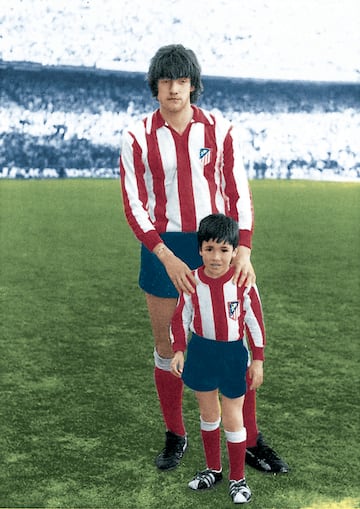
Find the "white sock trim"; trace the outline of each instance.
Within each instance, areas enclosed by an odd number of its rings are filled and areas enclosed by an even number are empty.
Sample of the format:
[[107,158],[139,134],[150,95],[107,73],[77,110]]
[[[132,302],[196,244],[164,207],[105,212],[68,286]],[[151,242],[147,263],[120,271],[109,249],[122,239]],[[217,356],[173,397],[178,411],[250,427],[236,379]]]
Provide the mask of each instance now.
[[171,366],[170,368],[172,358],[162,358],[157,352],[155,348],[154,350],[154,358],[155,366],[160,369],[166,371],[171,371]]
[[210,422],[204,421],[200,416],[200,426],[201,430],[206,431],[214,431],[219,428],[221,420],[221,418],[214,422]]
[[246,428],[244,427],[240,430],[235,432],[232,432],[225,430],[226,441],[234,443],[239,443],[245,441],[247,436]]

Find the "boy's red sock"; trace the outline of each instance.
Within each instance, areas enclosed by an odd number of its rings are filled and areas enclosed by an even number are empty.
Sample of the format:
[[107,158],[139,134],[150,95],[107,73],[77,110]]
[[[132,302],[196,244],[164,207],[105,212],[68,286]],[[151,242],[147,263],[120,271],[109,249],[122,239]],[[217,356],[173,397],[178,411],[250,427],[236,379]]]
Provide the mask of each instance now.
[[233,433],[225,432],[227,440],[227,446],[229,461],[229,480],[235,480],[237,481],[245,478],[245,464],[246,442],[246,431],[244,427],[241,431]]
[[155,366],[154,374],[155,382],[165,425],[168,430],[178,435],[183,436],[186,434],[185,428],[183,420],[182,409],[183,383],[181,379],[174,376],[171,372],[163,370]]
[[222,467],[221,462],[221,455],[220,432],[220,427],[217,427],[215,430],[207,431],[201,428],[201,432],[206,461],[207,468],[217,471],[221,471]]

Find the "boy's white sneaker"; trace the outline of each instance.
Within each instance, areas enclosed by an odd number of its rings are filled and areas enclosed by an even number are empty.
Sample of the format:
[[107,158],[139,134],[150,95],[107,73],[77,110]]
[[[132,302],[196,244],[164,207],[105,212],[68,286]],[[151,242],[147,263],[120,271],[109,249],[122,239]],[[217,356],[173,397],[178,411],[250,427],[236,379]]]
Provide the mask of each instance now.
[[205,470],[197,473],[193,479],[188,483],[188,487],[194,490],[203,490],[207,489],[212,488],[218,483],[222,480],[223,476],[222,477],[222,472],[218,472],[210,469]]
[[235,504],[242,504],[246,503],[250,501],[252,495],[250,489],[246,483],[245,479],[238,481],[232,480],[229,484],[229,493],[232,499]]

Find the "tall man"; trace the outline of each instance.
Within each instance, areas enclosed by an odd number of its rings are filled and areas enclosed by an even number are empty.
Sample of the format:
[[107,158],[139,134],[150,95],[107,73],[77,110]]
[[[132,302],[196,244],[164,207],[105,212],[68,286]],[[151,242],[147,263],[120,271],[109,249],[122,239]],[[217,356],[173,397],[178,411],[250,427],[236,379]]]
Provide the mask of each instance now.
[[[196,106],[196,102],[203,89],[200,66],[194,52],[180,45],[168,45],[160,48],[150,62],[148,82],[152,95],[159,101],[159,108],[124,132],[120,160],[120,172],[124,210],[128,223],[141,244],[141,261],[139,284],[145,294],[154,340],[155,381],[166,430],[165,447],[156,459],[156,466],[162,470],[174,469],[179,463],[187,447],[187,437],[182,414],[183,381],[172,375],[170,366],[173,353],[169,339],[169,326],[175,309],[179,290],[192,293],[195,281],[191,271],[202,263],[198,250],[196,231],[202,218],[212,213],[223,213],[235,219],[239,226],[240,241],[236,257],[233,261],[234,271],[233,282],[240,286],[245,282],[249,286],[255,283],[255,273],[250,260],[253,225],[252,197],[242,159],[239,136],[234,127],[219,113],[211,113]],[[256,390],[247,390],[244,404],[244,423],[247,430],[247,445],[246,460],[249,465],[266,472],[283,473],[288,472],[288,466],[264,441],[256,423]]]

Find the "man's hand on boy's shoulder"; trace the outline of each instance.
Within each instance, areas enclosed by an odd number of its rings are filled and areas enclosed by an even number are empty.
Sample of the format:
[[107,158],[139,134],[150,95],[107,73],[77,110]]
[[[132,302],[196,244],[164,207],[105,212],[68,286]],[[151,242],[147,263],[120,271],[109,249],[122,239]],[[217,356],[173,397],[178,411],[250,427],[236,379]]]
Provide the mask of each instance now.
[[233,283],[241,286],[245,283],[246,287],[250,287],[254,285],[256,281],[256,277],[254,269],[250,260],[251,250],[245,246],[239,246],[237,249],[237,253],[232,263],[235,269],[233,279]]
[[194,292],[194,288],[196,285],[196,281],[191,269],[167,247],[163,243],[159,243],[154,248],[153,252],[163,264],[171,281],[174,285],[178,292],[182,291],[188,295]]

